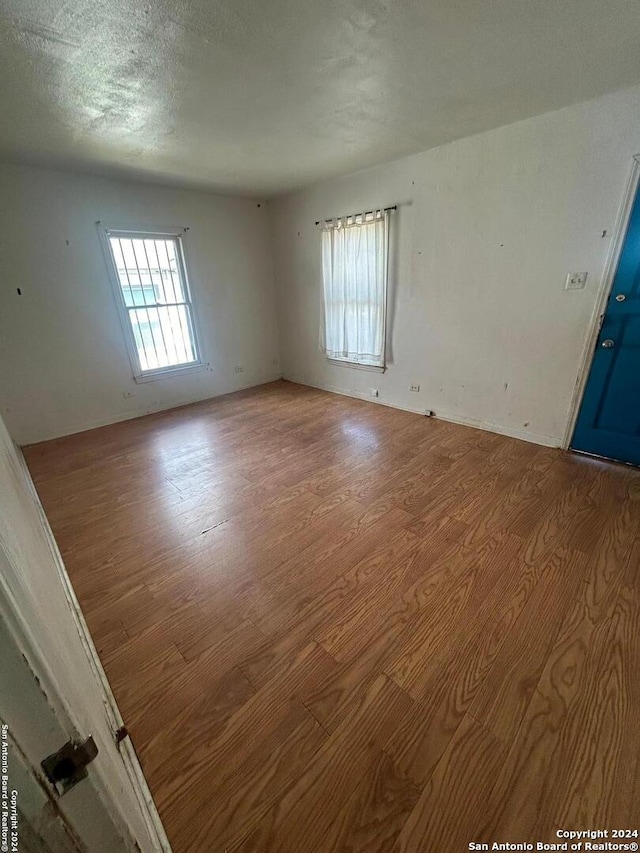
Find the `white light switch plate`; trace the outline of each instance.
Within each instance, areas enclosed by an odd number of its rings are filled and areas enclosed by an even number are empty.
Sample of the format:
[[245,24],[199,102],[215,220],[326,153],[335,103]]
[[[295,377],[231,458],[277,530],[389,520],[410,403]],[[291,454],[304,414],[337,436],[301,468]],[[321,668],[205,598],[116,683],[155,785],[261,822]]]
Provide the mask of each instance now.
[[566,280],[565,289],[569,290],[572,289],[581,289],[585,288],[588,272],[574,272],[568,274]]

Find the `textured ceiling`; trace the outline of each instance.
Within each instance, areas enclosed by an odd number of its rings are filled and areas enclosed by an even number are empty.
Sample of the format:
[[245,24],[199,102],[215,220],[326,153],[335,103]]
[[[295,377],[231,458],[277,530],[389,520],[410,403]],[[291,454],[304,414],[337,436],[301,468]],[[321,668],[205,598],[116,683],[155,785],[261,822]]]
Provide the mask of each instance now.
[[640,1],[632,0],[261,0],[3,0],[0,9],[0,159],[42,163],[80,170],[132,175],[244,193],[271,195],[394,158],[640,82]]

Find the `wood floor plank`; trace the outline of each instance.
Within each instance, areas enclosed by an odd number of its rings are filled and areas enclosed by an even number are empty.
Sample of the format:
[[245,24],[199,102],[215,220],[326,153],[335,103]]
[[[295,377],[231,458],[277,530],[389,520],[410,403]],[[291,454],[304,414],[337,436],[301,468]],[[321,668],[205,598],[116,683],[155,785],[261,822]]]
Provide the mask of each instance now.
[[163,787],[162,795],[167,808],[177,815],[193,815],[208,802],[208,791],[212,779],[215,784],[222,784],[234,771],[289,714],[292,705],[299,702],[298,696],[316,679],[322,679],[336,663],[314,642],[299,650],[268,684],[249,698],[247,702],[228,719],[221,732],[212,739],[203,739],[191,754],[189,767]]
[[[219,785],[214,778],[207,791],[207,803],[198,797],[199,812],[194,811],[192,803],[173,823],[173,844],[186,851],[209,850],[213,842],[222,851],[240,833],[249,832],[279,799],[283,790],[301,774],[327,739],[327,735],[319,724],[301,703],[292,705],[288,715],[264,742]],[[207,806],[211,802],[217,803],[215,810]],[[196,814],[201,814],[200,819],[195,819]]]
[[420,679],[411,686],[411,693],[418,702],[385,748],[394,759],[400,770],[420,786],[424,785],[454,734],[463,717],[471,708],[492,669],[509,634],[532,595],[543,569],[519,566],[516,572],[505,571],[495,582],[494,595],[484,598],[478,608],[452,637],[445,651],[433,666],[424,669]]
[[454,853],[473,842],[553,840],[556,827],[638,826],[640,816],[640,471],[286,382],[275,383],[26,448],[25,454],[95,642],[176,853],[286,852]]
[[373,551],[369,556],[359,561],[343,574],[311,598],[306,597],[296,613],[282,625],[276,638],[250,658],[241,662],[240,666],[252,683],[258,685],[268,681],[282,654],[286,655],[306,639],[320,637],[328,624],[333,620],[338,609],[348,610],[358,606],[378,585],[381,566],[388,571],[401,573],[418,544],[416,537],[405,529],[400,529],[386,544]]
[[495,779],[506,754],[504,746],[471,716],[464,715],[448,746],[423,789],[420,797],[404,826],[393,849],[394,853],[429,853],[434,850],[469,850],[469,843],[475,840],[477,827],[483,823]]
[[315,850],[321,847],[343,807],[346,799],[351,796],[371,767],[390,733],[407,711],[411,704],[409,697],[384,675],[380,675],[372,685],[361,703],[318,751],[305,769],[248,836],[229,846],[229,853],[237,851],[299,851],[302,838],[307,849]]
[[[569,608],[506,760],[497,780],[482,837],[498,837],[505,832],[516,832],[522,840],[535,839],[550,841],[557,826],[559,803],[564,800],[566,779],[564,769],[579,744],[586,743],[581,706],[591,696],[601,668],[601,661],[612,641],[614,626],[611,618],[594,618],[588,605],[589,595],[588,586],[582,583],[581,594]],[[583,816],[576,814],[571,819],[577,825]],[[556,760],[560,751],[566,756],[564,761]],[[595,814],[588,824],[596,826]]]
[[328,832],[323,841],[325,848],[331,850],[347,850],[353,853],[384,853],[391,850],[398,835],[419,798],[419,790],[399,774],[392,761],[384,752],[380,753],[335,819],[328,828]]
[[[640,744],[637,734],[640,729],[640,680],[637,675],[640,670],[640,573],[637,569],[640,558],[640,541],[636,540],[629,558],[617,606],[619,613],[614,615],[616,630],[616,639],[621,659],[620,686],[625,704],[625,714],[621,734],[623,746],[623,756],[616,769],[615,777],[611,782],[611,805],[610,820],[615,821],[618,826],[637,826],[640,821]],[[598,753],[595,763],[602,761],[602,756]],[[640,499],[640,489],[636,495]]]
[[382,499],[365,508],[361,506],[356,518],[336,526],[329,538],[317,541],[278,568],[277,575],[267,577],[268,584],[280,580],[278,587],[278,601],[267,609],[256,609],[251,611],[252,618],[263,632],[272,635],[282,630],[282,626],[299,616],[303,609],[329,586],[335,579],[352,570],[357,563],[366,558],[386,539],[392,538],[409,525],[411,516]]
[[559,825],[576,820],[595,825],[611,824],[618,828],[627,824],[636,828],[640,813],[640,802],[632,800],[636,781],[632,774],[639,764],[640,748],[636,741],[640,716],[640,693],[638,677],[640,670],[640,583],[638,579],[637,562],[630,561],[621,583],[612,584],[612,589],[621,590],[611,612],[611,596],[605,596],[599,600],[589,597],[591,619],[605,621],[611,613],[611,628],[591,689],[582,694],[576,707],[575,729],[580,732],[563,767],[563,777],[559,780],[555,816]]
[[[339,616],[333,616],[331,623],[315,630],[314,637],[338,660],[353,656],[367,644],[367,632],[370,624],[379,624],[382,610],[385,614],[404,590],[423,577],[426,569],[424,550],[417,538],[410,534],[409,547],[402,552],[398,560],[382,556],[385,569],[373,587],[356,596],[342,608]],[[428,560],[436,560],[439,554],[449,549],[456,540],[456,535],[459,531],[459,523],[447,518],[434,533],[429,543]]]
[[582,581],[586,559],[578,552],[559,552],[553,555],[547,564],[526,605],[515,621],[491,669],[469,709],[470,714],[507,745],[511,744],[519,728],[572,598]]
[[478,619],[478,611],[497,582],[513,577],[505,569],[523,547],[521,541],[506,534],[484,540],[484,546],[474,553],[463,548],[454,548],[441,566],[437,564],[431,572],[425,572],[416,591],[420,599],[427,599],[417,620],[409,624],[399,640],[394,654],[385,666],[385,672],[401,686],[417,698],[421,697],[434,666],[441,658],[447,641],[458,641],[459,636],[456,630],[459,623],[466,625],[469,617]]
[[155,644],[146,640],[130,640],[111,654],[102,658],[106,673],[118,698],[118,702],[126,719],[136,714],[137,710],[170,690],[170,686],[183,670],[184,660],[176,647],[170,644],[164,649],[157,649]]
[[197,636],[175,642],[177,647],[186,661],[192,661],[206,654],[215,658],[222,672],[229,667],[235,665],[249,653],[260,647],[264,642],[264,637],[250,620],[245,620],[229,631],[216,632],[213,627],[204,627]]
[[[193,755],[197,754],[197,748],[202,739],[213,740],[226,724],[228,719],[248,701],[255,692],[239,670],[235,667],[225,672],[209,689],[204,689],[192,670],[190,679],[179,677],[177,685],[179,691],[170,696],[160,712],[154,706],[147,706],[140,717],[131,719],[129,729],[135,747],[141,758],[144,771],[151,785],[160,791],[167,789],[170,781],[184,774]],[[160,796],[159,805],[163,804]]]

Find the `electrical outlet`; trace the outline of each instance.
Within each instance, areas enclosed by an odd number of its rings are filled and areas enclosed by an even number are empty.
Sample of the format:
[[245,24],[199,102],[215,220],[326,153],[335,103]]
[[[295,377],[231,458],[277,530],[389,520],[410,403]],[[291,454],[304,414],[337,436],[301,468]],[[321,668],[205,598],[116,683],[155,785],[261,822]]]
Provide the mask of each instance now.
[[581,289],[585,288],[588,272],[574,272],[567,275],[565,286],[566,290],[575,289]]
[[378,389],[371,389],[371,396],[377,398],[379,397],[379,393]]
[[244,372],[244,366],[242,365],[238,365],[235,367],[235,371],[236,373],[240,373]]
[[412,392],[420,392],[420,384],[410,384],[408,389]]

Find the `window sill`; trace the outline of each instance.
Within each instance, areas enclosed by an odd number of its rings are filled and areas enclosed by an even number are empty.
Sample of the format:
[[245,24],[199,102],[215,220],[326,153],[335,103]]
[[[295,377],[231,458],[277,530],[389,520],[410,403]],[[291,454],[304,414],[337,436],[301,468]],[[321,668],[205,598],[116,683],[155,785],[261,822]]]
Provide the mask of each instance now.
[[384,373],[386,369],[386,366],[369,365],[367,364],[340,359],[328,358],[329,363],[340,366],[376,373]]
[[178,376],[189,373],[201,372],[207,369],[209,365],[201,363],[191,364],[180,367],[181,366],[160,369],[155,371],[151,371],[133,376],[136,383],[145,383]]

